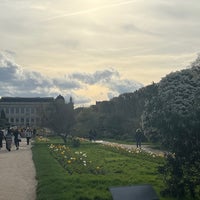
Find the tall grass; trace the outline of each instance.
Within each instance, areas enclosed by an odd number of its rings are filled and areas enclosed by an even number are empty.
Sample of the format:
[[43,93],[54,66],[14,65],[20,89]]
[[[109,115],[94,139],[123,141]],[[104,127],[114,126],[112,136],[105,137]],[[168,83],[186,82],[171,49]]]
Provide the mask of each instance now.
[[[157,158],[149,157],[149,159],[143,155],[130,155],[123,152],[114,150],[114,149],[105,147],[99,144],[85,143],[81,143],[80,148],[75,148],[69,147],[74,151],[79,151],[87,153],[87,157],[97,166],[101,166],[104,173],[100,174],[84,173],[75,173],[69,174],[67,170],[65,170],[57,159],[52,154],[49,148],[50,144],[54,141],[49,141],[51,142],[37,143],[37,141],[33,147],[33,159],[35,163],[38,181],[37,192],[37,200],[65,200],[111,200],[112,198],[109,188],[115,186],[123,186],[139,184],[151,184],[159,196],[159,193],[163,187],[162,177],[157,172],[157,167],[162,160]],[[167,198],[160,197],[161,200],[167,200]]]

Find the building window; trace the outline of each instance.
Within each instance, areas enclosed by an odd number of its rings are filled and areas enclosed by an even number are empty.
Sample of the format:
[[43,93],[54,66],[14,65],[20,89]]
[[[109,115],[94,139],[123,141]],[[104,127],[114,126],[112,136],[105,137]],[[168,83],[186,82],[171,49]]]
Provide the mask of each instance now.
[[17,108],[19,107],[15,108],[16,113],[19,113],[19,108]]
[[27,107],[26,109],[26,113],[29,113],[30,110],[31,109]]
[[31,108],[31,113],[33,114],[35,110],[34,108]]
[[19,123],[19,119],[17,117],[16,119],[16,123]]
[[24,118],[21,118],[21,123],[24,123]]
[[11,114],[14,114],[14,108],[12,106],[10,110]]
[[9,108],[6,108],[5,112],[7,113],[5,114],[9,114]]
[[34,123],[35,119],[34,121],[34,118],[31,118],[31,123]]
[[21,113],[24,113],[24,108],[21,108]]
[[39,109],[40,108],[36,107],[36,113],[39,113]]
[[14,118],[11,118],[10,121],[12,123],[14,123]]

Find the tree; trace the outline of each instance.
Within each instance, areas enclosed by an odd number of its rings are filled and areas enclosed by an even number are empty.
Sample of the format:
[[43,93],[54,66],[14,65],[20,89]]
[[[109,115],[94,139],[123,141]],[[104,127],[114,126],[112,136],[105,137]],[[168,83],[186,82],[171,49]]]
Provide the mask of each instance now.
[[0,127],[4,127],[9,126],[8,119],[7,121],[6,116],[4,110],[1,110],[0,121]]
[[42,121],[43,126],[47,127],[53,130],[55,134],[61,136],[65,143],[67,142],[67,136],[71,134],[72,128],[74,124],[74,108],[73,103],[71,98],[70,97],[70,102],[66,104],[67,103],[58,101],[53,102],[47,107],[43,117],[43,123]]
[[172,153],[167,154],[166,163],[162,166],[161,166],[159,171],[164,175],[164,180],[166,184],[166,188],[163,194],[170,194],[176,197],[181,198],[188,195],[196,199],[200,199],[199,193],[200,189],[200,91],[200,60],[199,58],[192,64],[192,68],[169,74],[157,84],[157,91],[156,95],[149,99],[146,105],[144,116],[144,124],[146,133],[152,135],[151,131],[154,130],[156,135],[160,137],[163,145]]

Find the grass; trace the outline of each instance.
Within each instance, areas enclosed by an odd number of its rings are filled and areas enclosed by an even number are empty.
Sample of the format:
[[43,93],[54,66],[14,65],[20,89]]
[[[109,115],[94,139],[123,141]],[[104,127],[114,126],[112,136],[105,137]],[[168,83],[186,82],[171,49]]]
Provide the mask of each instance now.
[[[155,158],[141,154],[138,154],[134,156],[126,152],[109,147],[103,146],[99,144],[89,143],[82,143],[79,148],[71,148],[72,151],[79,151],[87,153],[87,156],[95,166],[99,166],[103,169],[103,173],[99,174],[83,173],[75,173],[69,174],[68,172],[60,163],[56,158],[55,154],[52,154],[48,146],[53,143],[57,144],[63,142],[58,139],[54,140],[51,139],[47,141],[36,142],[33,147],[33,158],[36,168],[38,184],[37,189],[37,200],[62,200],[66,199],[73,200],[111,200],[112,197],[108,187],[117,186],[123,186],[139,184],[151,184],[159,196],[159,192],[163,189],[162,177],[159,176],[157,172],[157,167],[162,160],[161,158]],[[169,199],[160,197],[161,200],[167,200]]]

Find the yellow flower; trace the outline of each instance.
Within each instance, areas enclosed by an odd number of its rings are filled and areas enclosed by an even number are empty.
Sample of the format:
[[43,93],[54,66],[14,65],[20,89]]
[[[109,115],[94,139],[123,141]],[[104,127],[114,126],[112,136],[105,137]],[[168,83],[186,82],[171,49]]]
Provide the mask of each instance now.
[[66,161],[68,162],[69,165],[71,162],[71,160]]

